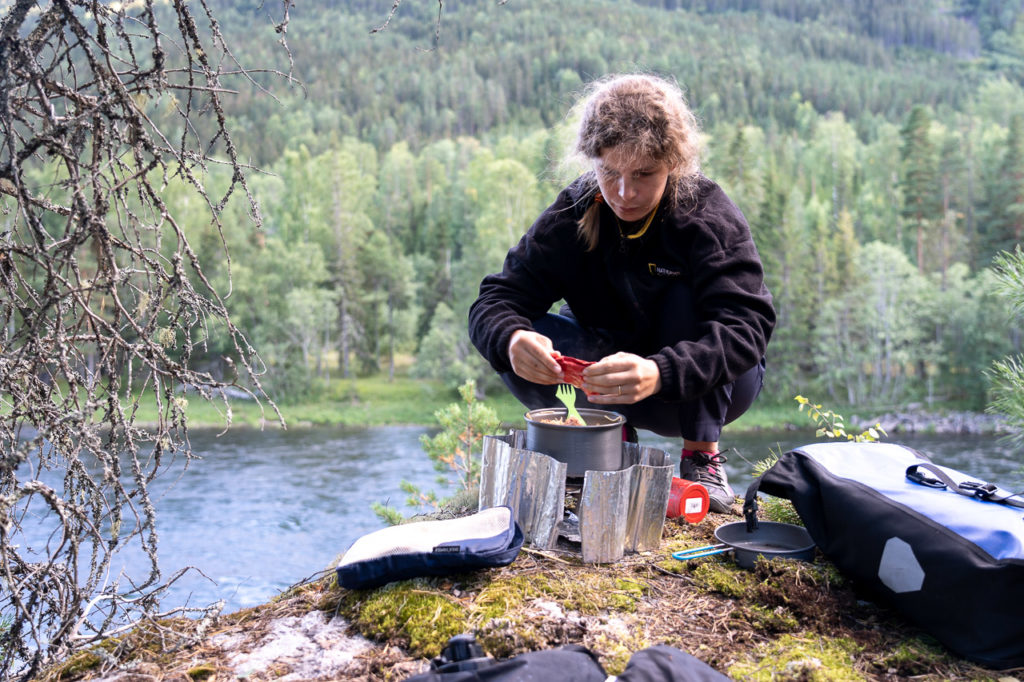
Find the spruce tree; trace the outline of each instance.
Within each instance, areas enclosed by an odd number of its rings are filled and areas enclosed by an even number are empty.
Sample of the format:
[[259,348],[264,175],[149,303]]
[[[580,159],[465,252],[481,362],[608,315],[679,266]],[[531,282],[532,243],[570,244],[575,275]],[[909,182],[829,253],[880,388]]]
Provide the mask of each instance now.
[[937,167],[935,151],[930,139],[931,115],[924,105],[916,105],[911,111],[901,133],[902,140],[901,153],[902,168],[901,183],[903,198],[903,216],[916,231],[916,259],[919,272],[925,272],[925,245],[929,232],[938,221],[941,207],[936,191],[937,183]]
[[1005,192],[1000,202],[1005,213],[1005,225],[1003,250],[1010,251],[1014,245],[1019,244],[1024,236],[1024,114],[1018,113],[1011,117],[1000,177],[1005,184]]
[[979,238],[981,242],[981,264],[987,263],[999,253],[1012,250],[1024,235],[1024,115],[1016,114],[1011,117],[1002,154],[997,171],[988,180],[986,187],[986,197],[984,217],[979,226]]

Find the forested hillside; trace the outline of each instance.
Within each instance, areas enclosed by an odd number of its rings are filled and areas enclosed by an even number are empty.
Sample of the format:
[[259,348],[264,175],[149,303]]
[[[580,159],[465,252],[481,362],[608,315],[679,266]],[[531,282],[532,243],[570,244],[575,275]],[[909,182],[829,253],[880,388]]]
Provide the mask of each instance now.
[[[165,190],[215,283],[227,292],[230,311],[268,364],[267,385],[277,399],[306,398],[339,386],[338,377],[392,369],[396,355],[415,356],[411,372],[457,384],[471,376],[489,390],[499,385],[468,343],[465,313],[482,275],[499,268],[503,257],[568,176],[556,163],[565,144],[566,112],[583,83],[613,71],[642,70],[673,76],[683,85],[707,132],[705,171],[731,194],[751,221],[778,307],[779,325],[770,348],[767,399],[788,400],[796,393],[819,395],[847,404],[897,405],[916,400],[947,400],[977,408],[986,402],[985,372],[993,359],[1021,350],[1021,325],[992,294],[990,259],[1020,242],[1024,227],[1024,25],[1020,0],[874,0],[870,2],[794,0],[512,0],[403,1],[389,20],[390,2],[303,2],[293,8],[287,30],[292,63],[284,59],[260,3],[222,0],[212,4],[242,66],[292,74],[255,73],[262,88],[243,89],[227,103],[239,151],[265,172],[253,180],[266,226],[254,232],[240,204],[227,224],[226,245],[195,206],[174,199],[181,188],[172,180]],[[221,351],[213,337],[210,363]]]
[[[790,129],[798,125],[799,98],[820,113],[840,111],[866,135],[876,119],[899,120],[917,103],[948,112],[965,110],[980,81],[993,73],[997,63],[1017,83],[1023,74],[1024,30],[1015,24],[1021,2],[962,2],[957,13],[936,0],[858,2],[791,0],[739,0],[615,3],[578,1],[497,3],[489,0],[456,0],[444,3],[438,27],[438,4],[417,0],[405,0],[384,32],[369,33],[388,19],[386,3],[358,0],[342,3],[317,3],[295,9],[289,29],[296,75],[305,86],[305,98],[282,109],[267,99],[239,98],[238,113],[246,120],[271,122],[273,135],[250,139],[252,156],[264,162],[274,158],[288,139],[352,135],[384,148],[403,140],[415,149],[441,137],[486,135],[496,130],[520,131],[555,125],[564,115],[568,101],[583,82],[612,71],[641,69],[673,74],[683,85],[708,126],[733,121]],[[281,62],[272,34],[262,40],[245,39],[245,63]],[[259,13],[255,3],[226,4],[217,11],[225,26],[248,26]],[[661,5],[676,5],[687,10],[667,11]],[[983,42],[998,46],[983,50]]]

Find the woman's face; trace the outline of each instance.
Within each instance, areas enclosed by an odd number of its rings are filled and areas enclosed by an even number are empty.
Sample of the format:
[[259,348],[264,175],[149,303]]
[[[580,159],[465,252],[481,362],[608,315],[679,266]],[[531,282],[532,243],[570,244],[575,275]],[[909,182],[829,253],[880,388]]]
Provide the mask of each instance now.
[[642,220],[655,209],[663,196],[670,171],[669,167],[663,162],[642,158],[638,159],[618,148],[611,148],[602,151],[601,155],[593,161],[600,191],[605,201],[621,221],[630,222]]

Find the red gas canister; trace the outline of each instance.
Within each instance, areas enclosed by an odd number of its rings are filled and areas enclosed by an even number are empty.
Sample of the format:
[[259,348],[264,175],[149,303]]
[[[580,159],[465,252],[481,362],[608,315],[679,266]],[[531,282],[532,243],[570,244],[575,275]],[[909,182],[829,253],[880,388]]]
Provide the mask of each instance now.
[[706,515],[709,509],[709,496],[705,487],[698,483],[676,477],[673,477],[666,513],[667,518],[676,518],[681,516],[688,522],[692,524],[699,523]]

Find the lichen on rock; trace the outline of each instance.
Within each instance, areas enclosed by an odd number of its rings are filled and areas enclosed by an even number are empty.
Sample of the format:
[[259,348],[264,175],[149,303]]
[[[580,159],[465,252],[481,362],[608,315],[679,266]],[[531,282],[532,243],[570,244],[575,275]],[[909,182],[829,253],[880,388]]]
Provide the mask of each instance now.
[[[225,679],[309,681],[335,679],[398,682],[427,668],[453,634],[471,633],[491,657],[502,658],[573,643],[593,650],[609,675],[621,672],[634,652],[660,643],[682,649],[735,679],[810,680],[974,680],[1001,676],[952,655],[894,613],[863,598],[822,555],[811,562],[759,559],[751,570],[739,568],[727,554],[679,562],[670,555],[679,549],[706,544],[718,525],[736,520],[734,515],[709,514],[699,525],[669,519],[659,551],[631,554],[612,564],[586,564],[574,553],[524,549],[513,563],[502,568],[396,582],[374,590],[353,591],[338,587],[332,572],[298,585],[267,605],[220,617],[206,637],[162,654],[140,632],[117,644],[118,661],[96,656],[88,666],[67,665],[62,673],[45,681],[114,680],[118,674],[144,673],[157,680]],[[194,633],[195,623],[183,619],[161,625]]]

